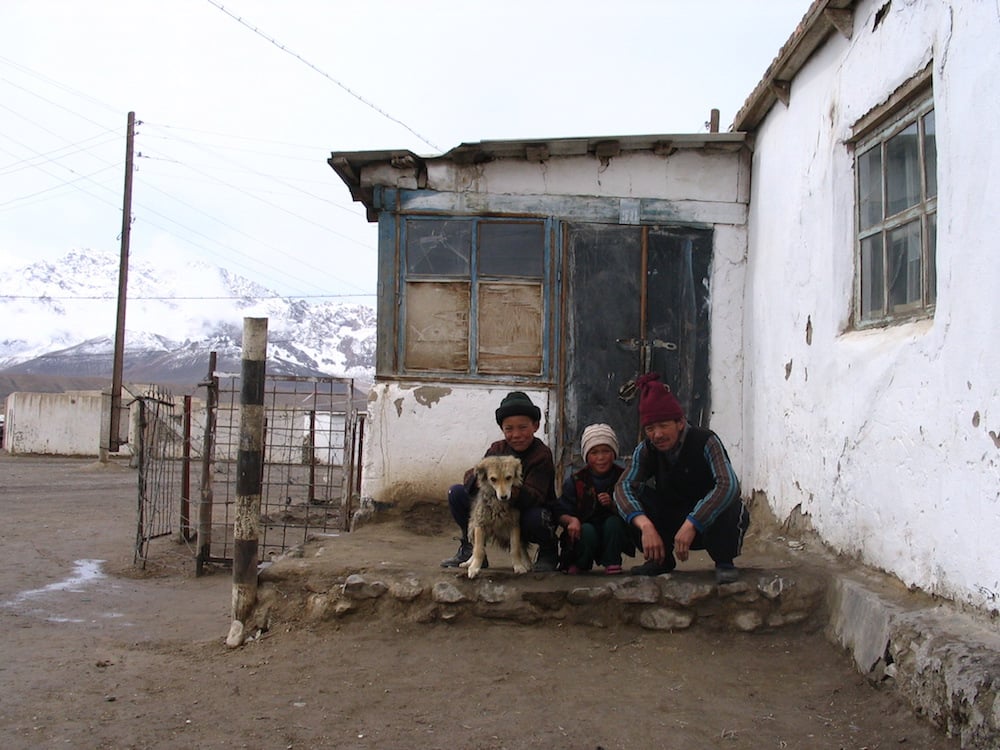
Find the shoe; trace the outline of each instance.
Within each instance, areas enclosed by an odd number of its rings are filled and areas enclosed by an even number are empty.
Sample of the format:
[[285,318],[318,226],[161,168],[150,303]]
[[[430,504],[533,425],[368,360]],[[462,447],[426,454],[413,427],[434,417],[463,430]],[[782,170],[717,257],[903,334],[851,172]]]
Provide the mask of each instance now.
[[611,565],[605,566],[605,575],[617,575],[622,574],[623,570],[621,564],[615,564]]
[[572,564],[567,567],[566,572],[569,575],[579,575],[581,571],[579,567],[574,564]]
[[739,578],[739,571],[733,564],[722,564],[715,567],[715,577],[717,584],[724,584],[736,582]]
[[676,563],[673,559],[669,559],[660,564],[653,561],[649,561],[641,565],[632,567],[629,572],[633,575],[656,576],[669,573],[675,568]]
[[540,547],[535,562],[532,568],[532,572],[553,572],[557,570],[558,566],[558,554],[554,547],[550,549]]
[[[450,558],[441,561],[440,566],[446,568],[452,568],[459,567],[461,563],[466,562],[472,555],[473,550],[472,545],[468,540],[462,539],[457,552]],[[487,567],[484,563],[483,567]]]

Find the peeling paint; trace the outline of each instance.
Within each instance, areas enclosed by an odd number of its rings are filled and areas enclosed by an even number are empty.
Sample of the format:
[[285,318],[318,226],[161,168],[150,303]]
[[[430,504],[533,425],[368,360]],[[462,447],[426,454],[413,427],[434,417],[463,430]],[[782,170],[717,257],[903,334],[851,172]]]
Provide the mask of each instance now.
[[995,446],[1000,450],[1000,435],[995,431],[990,430],[989,434],[993,441]]
[[974,412],[972,419],[972,423],[973,427],[979,427],[980,423],[980,414],[978,410]]
[[414,398],[420,405],[430,407],[439,402],[445,397],[451,394],[451,388],[438,386],[420,386],[413,391]]
[[398,418],[402,416],[403,407],[404,399],[400,397],[393,400],[393,404],[396,410]]
[[784,366],[785,372],[785,380],[787,381],[790,377],[792,369],[793,364],[793,360],[789,360]]
[[811,316],[807,316],[806,333],[806,341],[807,345],[811,346],[812,341],[813,327],[811,321]]

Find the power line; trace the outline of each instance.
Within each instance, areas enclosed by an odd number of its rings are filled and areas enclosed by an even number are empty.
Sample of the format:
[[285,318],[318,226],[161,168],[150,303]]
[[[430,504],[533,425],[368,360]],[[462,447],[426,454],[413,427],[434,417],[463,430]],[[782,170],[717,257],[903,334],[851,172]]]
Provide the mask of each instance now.
[[207,0],[210,4],[283,51],[292,56],[339,87],[359,101],[391,121],[401,126],[433,149],[440,152],[441,148],[433,143],[401,120],[391,115],[353,90],[295,52],[265,34],[259,29],[251,25],[225,8],[214,0]]
[[[376,293],[344,293],[340,294],[289,295],[193,296],[138,296],[130,295],[128,300],[161,301],[248,301],[327,299],[375,297]],[[75,296],[31,295],[8,295],[0,294],[0,299],[7,300],[57,301],[116,301],[116,296],[85,295]]]

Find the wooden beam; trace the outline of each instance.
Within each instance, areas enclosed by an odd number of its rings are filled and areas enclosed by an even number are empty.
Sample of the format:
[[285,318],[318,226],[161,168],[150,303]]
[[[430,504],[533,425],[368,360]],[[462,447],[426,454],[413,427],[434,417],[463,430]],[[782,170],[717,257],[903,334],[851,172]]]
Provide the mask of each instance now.
[[828,7],[824,9],[823,14],[846,39],[851,39],[853,32],[853,11],[849,9],[836,9]]
[[787,107],[790,100],[790,95],[791,81],[785,80],[775,80],[770,83],[770,88],[776,97],[778,99]]
[[540,163],[545,161],[550,157],[548,146],[545,144],[529,144],[525,146],[525,160],[528,162]]

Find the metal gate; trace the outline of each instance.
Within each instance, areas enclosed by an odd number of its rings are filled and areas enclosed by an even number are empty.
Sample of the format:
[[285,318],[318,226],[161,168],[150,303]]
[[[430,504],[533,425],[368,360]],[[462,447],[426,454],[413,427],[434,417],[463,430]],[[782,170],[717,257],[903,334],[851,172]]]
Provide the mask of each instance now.
[[[161,390],[135,395],[138,415],[136,454],[139,466],[139,507],[135,559],[144,565],[150,554],[150,540],[169,535],[195,560],[197,574],[202,573],[206,564],[232,564],[236,493],[235,486],[240,423],[240,383],[237,376],[216,374],[213,356],[204,402],[187,396],[180,400]],[[353,378],[265,375],[265,433],[263,442],[259,557],[262,562],[308,540],[313,535],[338,533],[348,528],[353,504],[360,481],[360,459],[363,435],[363,414],[357,413]]]

